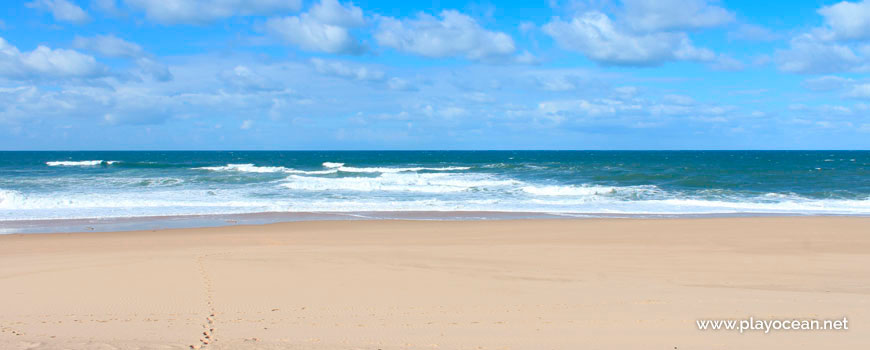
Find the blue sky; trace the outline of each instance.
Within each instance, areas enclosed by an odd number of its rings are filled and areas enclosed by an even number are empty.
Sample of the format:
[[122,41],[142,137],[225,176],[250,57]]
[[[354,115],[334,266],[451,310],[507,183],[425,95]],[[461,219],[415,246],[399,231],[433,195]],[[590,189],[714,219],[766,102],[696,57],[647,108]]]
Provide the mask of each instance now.
[[498,2],[439,1],[421,5],[413,2],[309,0],[37,0],[4,2],[0,23],[0,149],[532,149],[869,149],[870,143],[870,2],[802,1],[737,1],[669,0]]

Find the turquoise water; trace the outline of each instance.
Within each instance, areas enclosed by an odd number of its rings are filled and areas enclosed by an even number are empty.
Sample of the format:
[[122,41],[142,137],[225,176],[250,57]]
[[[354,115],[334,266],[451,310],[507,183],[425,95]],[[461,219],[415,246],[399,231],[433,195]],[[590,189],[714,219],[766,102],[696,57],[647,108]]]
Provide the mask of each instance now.
[[0,152],[0,221],[169,216],[210,214],[340,212],[483,211],[549,213],[561,215],[610,214],[641,215],[753,214],[870,215],[870,151],[513,151],[278,152]]

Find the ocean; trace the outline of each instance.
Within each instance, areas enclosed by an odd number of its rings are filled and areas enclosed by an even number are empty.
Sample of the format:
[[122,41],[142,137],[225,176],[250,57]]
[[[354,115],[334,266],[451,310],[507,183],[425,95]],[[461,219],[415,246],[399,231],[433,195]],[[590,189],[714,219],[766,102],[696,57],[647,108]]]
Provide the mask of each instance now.
[[426,218],[487,218],[510,214],[566,217],[720,215],[870,215],[870,152],[866,151],[172,151],[115,152],[85,151],[77,152],[0,152],[0,228],[7,227],[6,232],[17,232],[23,223],[83,219],[91,220],[252,214],[256,213],[326,215],[354,218],[408,217],[408,213],[437,213]]

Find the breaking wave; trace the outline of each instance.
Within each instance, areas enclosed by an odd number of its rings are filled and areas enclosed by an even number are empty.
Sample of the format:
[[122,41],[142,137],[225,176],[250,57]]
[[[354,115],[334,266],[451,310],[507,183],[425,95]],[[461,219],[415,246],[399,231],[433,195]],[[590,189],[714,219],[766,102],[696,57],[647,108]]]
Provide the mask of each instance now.
[[86,160],[84,161],[49,161],[45,163],[48,166],[71,166],[88,167],[104,165],[111,165],[117,163],[117,161],[90,160]]

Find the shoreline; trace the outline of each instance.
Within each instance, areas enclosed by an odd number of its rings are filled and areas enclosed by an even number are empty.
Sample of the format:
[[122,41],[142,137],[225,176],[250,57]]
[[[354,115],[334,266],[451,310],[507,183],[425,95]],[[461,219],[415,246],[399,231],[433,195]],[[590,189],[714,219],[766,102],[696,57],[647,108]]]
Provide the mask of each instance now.
[[836,214],[766,213],[750,212],[734,213],[648,214],[626,213],[565,213],[498,211],[381,211],[335,212],[269,212],[221,214],[89,218],[17,220],[0,220],[0,234],[34,234],[96,232],[115,232],[219,227],[245,225],[259,225],[281,223],[315,221],[400,221],[404,220],[417,221],[472,221],[517,220],[628,219],[687,219],[710,218],[738,218],[759,217],[763,218],[790,217],[870,217],[863,214]]
[[[559,349],[589,348],[638,349],[663,348],[772,349],[788,344],[789,349],[856,348],[870,341],[870,234],[870,217],[746,217],[742,218],[443,221],[380,220],[368,221],[314,221],[146,231],[0,235],[0,348],[69,349],[131,348],[298,349]],[[694,322],[699,319],[738,319],[747,318],[849,319],[849,331],[799,331],[759,332],[699,331]]]

